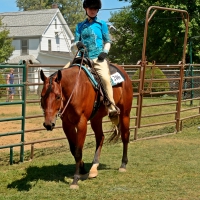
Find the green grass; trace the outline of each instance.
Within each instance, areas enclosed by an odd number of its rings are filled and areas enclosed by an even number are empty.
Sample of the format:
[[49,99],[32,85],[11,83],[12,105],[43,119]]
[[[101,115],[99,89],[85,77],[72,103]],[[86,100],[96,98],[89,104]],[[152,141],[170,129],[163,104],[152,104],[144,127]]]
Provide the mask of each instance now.
[[[24,163],[19,163],[19,151],[14,149],[14,165],[9,165],[9,157],[8,152],[0,151],[0,200],[11,200],[54,199],[62,200],[66,199],[79,200],[85,199],[92,200],[108,200],[122,200],[127,199],[133,200],[137,199],[152,200],[195,200],[200,199],[200,138],[199,136],[200,132],[197,128],[200,123],[200,117],[185,120],[183,123],[183,131],[177,134],[150,140],[133,141],[133,131],[131,131],[131,142],[129,145],[129,160],[126,173],[119,173],[117,168],[121,165],[122,147],[121,141],[116,144],[105,143],[102,150],[99,169],[99,176],[91,180],[79,181],[79,190],[70,190],[69,186],[72,181],[75,165],[74,159],[69,151],[67,140],[53,142],[51,147],[38,148],[35,144],[34,159],[29,162],[30,154],[30,150],[25,150]],[[167,125],[140,128],[138,131],[138,138],[161,135],[174,132],[175,128],[174,124],[165,124]],[[85,161],[86,169],[89,171],[94,154],[95,146],[94,136],[91,136],[86,138],[83,154],[83,160]],[[144,115],[171,111],[176,109],[174,105],[168,105],[159,107],[149,107],[143,109]],[[142,124],[147,124],[162,121],[174,119],[173,115],[142,119]],[[174,99],[168,97],[166,98],[152,98],[144,99],[144,104],[151,104],[174,101]],[[41,114],[40,106],[36,103],[27,105],[28,115]],[[53,135],[55,131],[50,133],[45,131],[39,131],[41,140],[47,133],[52,137],[65,136],[61,133]],[[42,118],[26,120],[26,123],[31,123],[35,128],[35,124],[42,124]],[[189,116],[197,111],[190,111],[182,113],[182,117]],[[14,106],[10,106],[13,111],[12,116],[16,116]],[[105,123],[105,129],[110,130],[110,125]],[[186,108],[190,106],[183,103],[182,108]],[[198,105],[200,101],[194,101],[194,106]],[[38,107],[38,109],[28,109],[34,106]],[[135,115],[134,108],[131,116]],[[131,126],[135,124],[133,119]],[[2,113],[2,117],[7,114]],[[92,132],[89,127],[88,132]],[[106,134],[107,139],[110,134]],[[137,100],[134,99],[134,105]],[[35,133],[26,133],[30,135]]]
[[[118,168],[121,162],[122,146],[121,142],[114,144],[105,143],[102,150],[99,169],[99,177],[89,180],[79,181],[79,190],[69,190],[69,184],[71,183],[75,165],[74,160],[69,151],[68,145],[43,149],[36,149],[34,160],[28,162],[28,155],[24,163],[15,164],[11,166],[2,161],[7,155],[1,153],[0,190],[0,200],[11,200],[54,199],[65,200],[63,199],[81,200],[85,199],[90,200],[122,200],[126,199],[135,200],[139,199],[150,200],[187,200],[195,200],[200,199],[200,139],[197,124],[184,129],[182,133],[156,139],[133,142],[129,143],[129,160],[126,173],[119,173]],[[90,167],[95,147],[93,137],[87,137],[85,145],[83,155],[87,171]]]

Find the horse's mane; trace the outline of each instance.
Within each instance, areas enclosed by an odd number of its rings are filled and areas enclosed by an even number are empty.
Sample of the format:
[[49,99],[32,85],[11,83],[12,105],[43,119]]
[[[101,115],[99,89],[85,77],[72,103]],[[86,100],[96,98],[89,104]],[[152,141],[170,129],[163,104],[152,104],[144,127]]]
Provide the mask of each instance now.
[[44,96],[44,98],[47,98],[51,91],[52,87],[52,81],[53,77],[57,74],[57,71],[55,72],[49,76],[49,85],[46,92]]

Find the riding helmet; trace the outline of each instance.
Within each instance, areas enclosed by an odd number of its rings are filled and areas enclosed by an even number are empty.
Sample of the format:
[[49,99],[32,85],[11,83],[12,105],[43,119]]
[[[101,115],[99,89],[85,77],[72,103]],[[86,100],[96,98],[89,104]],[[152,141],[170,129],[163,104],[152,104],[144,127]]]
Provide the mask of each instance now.
[[102,4],[101,6],[101,0],[84,0],[83,4],[83,8],[90,8],[101,9]]

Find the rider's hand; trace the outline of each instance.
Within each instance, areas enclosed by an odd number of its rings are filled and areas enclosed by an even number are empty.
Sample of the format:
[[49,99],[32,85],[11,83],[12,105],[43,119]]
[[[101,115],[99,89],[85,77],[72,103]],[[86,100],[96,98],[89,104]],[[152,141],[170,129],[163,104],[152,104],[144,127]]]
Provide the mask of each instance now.
[[79,41],[76,45],[79,51],[80,50],[82,49],[85,48],[84,44],[83,43]]
[[101,52],[98,57],[98,60],[101,61],[102,61],[106,58],[107,54],[108,53],[102,52]]

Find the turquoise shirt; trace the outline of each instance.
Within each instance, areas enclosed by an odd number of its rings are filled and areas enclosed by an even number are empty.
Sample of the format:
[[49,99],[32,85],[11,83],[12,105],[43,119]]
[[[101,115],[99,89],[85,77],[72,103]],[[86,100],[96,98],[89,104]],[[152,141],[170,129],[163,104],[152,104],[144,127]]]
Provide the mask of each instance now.
[[97,17],[92,21],[94,22],[89,23],[88,19],[84,20],[84,21],[77,24],[75,32],[75,42],[81,41],[86,47],[87,49],[87,53],[86,51],[85,57],[88,57],[92,59],[97,58],[100,53],[103,52],[104,44],[107,43],[111,43],[108,27],[105,21],[101,20],[100,21]]

